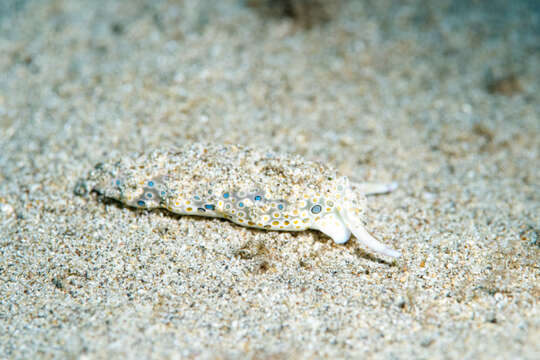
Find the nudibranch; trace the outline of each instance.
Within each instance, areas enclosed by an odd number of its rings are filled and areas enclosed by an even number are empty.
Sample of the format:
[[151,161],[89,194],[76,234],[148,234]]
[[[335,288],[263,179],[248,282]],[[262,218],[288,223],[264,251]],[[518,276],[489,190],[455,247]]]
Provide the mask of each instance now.
[[[399,257],[401,253],[384,245],[368,233],[364,227],[363,216],[366,206],[364,194],[360,190],[354,191],[347,177],[338,176],[337,172],[317,162],[306,160],[299,156],[259,151],[237,145],[210,145],[194,143],[175,150],[154,150],[121,158],[117,160],[97,164],[77,185],[75,193],[82,194],[92,190],[103,196],[117,200],[131,207],[146,209],[163,208],[177,214],[224,218],[242,226],[271,230],[298,231],[309,229],[318,230],[332,238],[338,244],[346,243],[352,234],[366,247],[380,254],[392,257]],[[372,188],[372,192],[383,192],[391,190],[392,186],[381,185]]]

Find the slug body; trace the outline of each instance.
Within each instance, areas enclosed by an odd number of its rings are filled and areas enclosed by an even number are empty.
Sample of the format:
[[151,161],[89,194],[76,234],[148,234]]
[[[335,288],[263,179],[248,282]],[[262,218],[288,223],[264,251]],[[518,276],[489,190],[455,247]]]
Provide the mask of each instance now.
[[241,226],[272,230],[295,231],[314,229],[321,231],[340,244],[345,243],[353,233],[358,240],[370,249],[387,256],[397,257],[401,254],[374,239],[363,227],[362,215],[366,206],[363,194],[353,191],[348,179],[319,163],[308,161],[298,156],[260,152],[239,146],[191,144],[177,150],[155,150],[141,154],[122,158],[117,161],[99,164],[79,183],[77,192],[92,190],[132,207],[148,209],[163,208],[177,214],[225,218]]

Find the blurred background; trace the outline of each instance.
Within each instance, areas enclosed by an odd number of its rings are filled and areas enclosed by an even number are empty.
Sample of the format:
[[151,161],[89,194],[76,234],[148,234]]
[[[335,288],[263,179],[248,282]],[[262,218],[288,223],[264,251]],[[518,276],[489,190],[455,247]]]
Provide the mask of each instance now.
[[[228,0],[220,1],[0,0],[0,330],[0,358],[90,357],[314,358],[321,357],[429,358],[535,358],[539,354],[540,318],[540,184],[540,1],[391,0]],[[370,199],[369,227],[380,239],[404,253],[402,261],[392,265],[369,256],[353,241],[339,248],[315,231],[295,234],[247,230],[222,221],[144,213],[73,195],[76,180],[102,159],[160,147],[173,147],[194,141],[210,143],[235,143],[297,154],[330,165],[356,181],[398,181],[401,187],[392,194]]]

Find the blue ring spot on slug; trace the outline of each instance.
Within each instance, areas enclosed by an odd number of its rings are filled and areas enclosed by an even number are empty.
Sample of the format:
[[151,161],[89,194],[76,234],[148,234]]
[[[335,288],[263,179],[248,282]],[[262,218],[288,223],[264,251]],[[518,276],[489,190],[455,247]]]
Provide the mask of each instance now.
[[228,192],[227,192],[223,194],[224,199],[225,198],[229,198],[229,196],[230,196]]
[[166,195],[166,192],[165,191],[161,191],[161,195],[164,196]]
[[209,210],[214,210],[215,208],[215,206],[211,204],[207,204],[206,203],[205,208]]
[[120,186],[121,184],[121,182],[118,178],[115,183],[116,183],[117,186]]
[[283,210],[284,206],[281,204],[279,204],[278,207],[278,209]]
[[137,203],[138,206],[144,206],[145,204],[146,203],[142,200],[139,200]]
[[320,213],[322,209],[320,205],[316,205],[311,208],[311,212],[314,214],[316,214]]
[[194,196],[194,199],[198,201],[199,199],[200,201],[200,197],[198,196]]
[[244,205],[242,202],[239,202],[238,206],[241,207],[245,206]]
[[260,201],[261,200],[261,196],[258,195],[254,197],[255,202],[256,201]]
[[152,197],[152,193],[147,193],[147,197],[150,198]]
[[154,186],[154,182],[153,181],[149,181],[148,184],[149,187],[153,187]]

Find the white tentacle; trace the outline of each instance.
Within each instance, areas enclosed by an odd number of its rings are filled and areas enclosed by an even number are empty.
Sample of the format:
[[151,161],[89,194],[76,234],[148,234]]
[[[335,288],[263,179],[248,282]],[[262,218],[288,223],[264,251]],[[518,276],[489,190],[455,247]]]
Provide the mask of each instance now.
[[400,257],[401,253],[385,245],[376,239],[370,234],[367,231],[364,227],[360,215],[360,211],[354,203],[355,195],[346,178],[343,179],[344,193],[344,203],[340,211],[341,218],[348,228],[358,240],[361,243],[368,248],[383,255],[395,258]]
[[389,256],[395,258],[400,257],[401,253],[385,245],[377,240],[371,235],[367,232],[365,228],[357,221],[351,220],[351,215],[342,215],[344,220],[348,227],[359,241],[364,245],[370,249],[383,255]]

